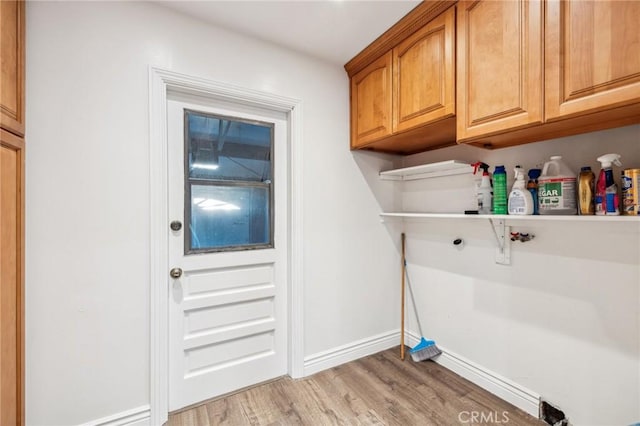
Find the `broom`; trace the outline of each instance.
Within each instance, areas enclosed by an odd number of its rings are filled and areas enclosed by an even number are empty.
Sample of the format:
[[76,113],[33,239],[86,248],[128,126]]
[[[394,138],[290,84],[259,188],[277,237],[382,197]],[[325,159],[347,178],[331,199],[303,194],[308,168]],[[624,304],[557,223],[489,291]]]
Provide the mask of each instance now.
[[[443,352],[436,346],[435,341],[426,339],[424,339],[421,325],[409,276],[406,266],[407,266],[405,252],[405,236],[403,232],[401,240],[402,240],[403,286],[404,288],[404,283],[405,273],[410,296],[415,314],[419,332],[420,332],[421,338],[419,342],[415,347],[411,348],[409,352],[414,362],[418,362],[427,360],[439,355]],[[404,326],[403,328],[403,334],[404,332]]]

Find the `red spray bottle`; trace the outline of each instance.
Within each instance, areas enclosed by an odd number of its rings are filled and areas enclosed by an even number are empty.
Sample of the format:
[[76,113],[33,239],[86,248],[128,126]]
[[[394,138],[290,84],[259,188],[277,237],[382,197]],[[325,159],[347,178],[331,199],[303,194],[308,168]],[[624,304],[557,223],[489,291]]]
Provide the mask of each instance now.
[[596,159],[601,163],[602,167],[600,171],[596,187],[595,204],[595,211],[596,215],[620,215],[618,190],[614,180],[612,165],[613,164],[621,167],[620,154],[606,154]]

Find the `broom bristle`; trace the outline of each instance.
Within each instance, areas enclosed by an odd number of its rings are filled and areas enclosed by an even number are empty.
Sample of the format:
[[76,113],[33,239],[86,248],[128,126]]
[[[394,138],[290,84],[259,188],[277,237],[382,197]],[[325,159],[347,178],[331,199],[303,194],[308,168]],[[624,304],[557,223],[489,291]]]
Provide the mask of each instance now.
[[415,350],[410,352],[411,357],[414,362],[419,362],[427,360],[432,358],[441,354],[443,352],[434,344],[429,345],[429,346]]

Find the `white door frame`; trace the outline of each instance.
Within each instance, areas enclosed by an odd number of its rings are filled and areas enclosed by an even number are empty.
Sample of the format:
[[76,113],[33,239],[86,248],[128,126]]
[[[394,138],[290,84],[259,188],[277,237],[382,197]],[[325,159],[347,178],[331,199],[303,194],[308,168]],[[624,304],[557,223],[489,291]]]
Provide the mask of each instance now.
[[150,424],[160,425],[168,421],[168,354],[169,348],[168,329],[168,305],[169,301],[168,274],[170,267],[168,260],[168,244],[169,230],[167,172],[168,168],[167,105],[167,92],[171,91],[207,97],[212,100],[222,100],[286,113],[289,124],[288,146],[289,166],[289,251],[288,255],[289,269],[289,279],[287,285],[288,301],[288,374],[295,378],[303,376],[304,359],[303,312],[302,202],[302,102],[299,100],[178,73],[154,67],[149,67],[150,171],[150,271],[150,418]]

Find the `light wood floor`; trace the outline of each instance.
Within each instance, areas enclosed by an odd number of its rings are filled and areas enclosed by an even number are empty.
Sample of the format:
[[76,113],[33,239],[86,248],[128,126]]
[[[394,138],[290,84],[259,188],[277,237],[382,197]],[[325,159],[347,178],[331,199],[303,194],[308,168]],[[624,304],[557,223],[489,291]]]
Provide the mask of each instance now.
[[[416,363],[409,358],[403,362],[399,360],[398,348],[378,353],[316,374],[300,380],[293,380],[286,377],[208,402],[202,405],[170,415],[168,426],[253,425],[433,425],[464,425],[497,424],[510,426],[529,425],[545,425],[538,420],[437,364],[431,361]],[[475,411],[475,421],[471,421]]]

